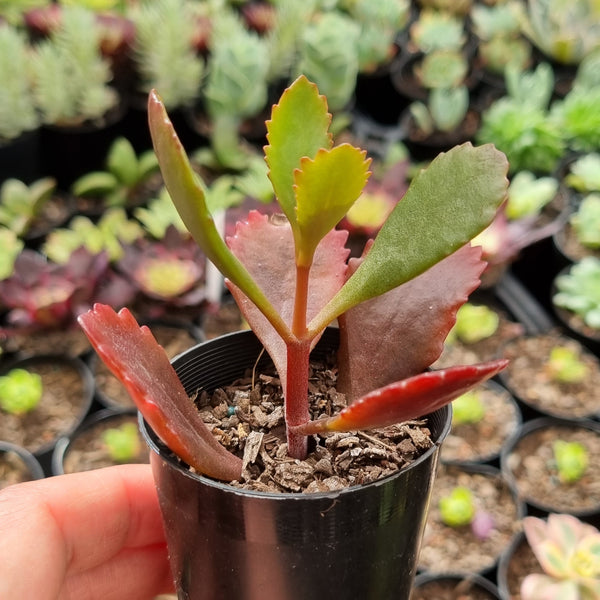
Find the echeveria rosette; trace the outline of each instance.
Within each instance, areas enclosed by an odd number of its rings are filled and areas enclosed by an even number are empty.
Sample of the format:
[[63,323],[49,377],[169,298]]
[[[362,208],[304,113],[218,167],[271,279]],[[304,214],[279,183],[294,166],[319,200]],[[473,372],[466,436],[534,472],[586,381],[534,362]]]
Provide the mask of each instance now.
[[[366,187],[370,162],[363,151],[348,144],[333,146],[326,100],[304,76],[300,76],[283,94],[267,124],[266,160],[273,188],[284,215],[268,218],[252,212],[226,242],[221,238],[208,208],[204,192],[156,92],[150,93],[149,120],[152,137],[167,189],[185,224],[205,255],[225,276],[247,320],[276,364],[285,389],[285,410],[289,455],[297,459],[306,457],[308,426],[308,364],[310,351],[326,327],[337,318],[348,316],[346,329],[340,329],[341,344],[352,357],[352,372],[363,373],[370,358],[362,346],[348,337],[348,327],[365,329],[365,336],[379,339],[386,324],[376,327],[368,315],[372,310],[398,334],[379,341],[390,350],[377,368],[382,373],[365,393],[351,394],[353,402],[336,421],[315,425],[327,429],[359,429],[387,425],[426,414],[500,371],[508,361],[501,360],[431,373],[422,373],[440,353],[445,336],[454,323],[456,310],[476,286],[483,266],[479,250],[469,247],[469,241],[489,224],[506,195],[508,165],[505,157],[490,145],[476,148],[467,143],[441,155],[416,176],[361,259],[347,265],[346,234],[334,228]],[[110,343],[111,334],[98,346],[103,320],[119,323],[110,313],[97,311],[81,321],[95,347],[130,385],[136,378],[135,356],[143,352],[143,344],[138,344],[134,355],[122,344]],[[410,360],[417,339],[421,348],[395,383],[395,365]],[[166,436],[190,426],[183,421],[170,425],[160,424],[158,435],[167,427]],[[156,403],[187,401],[178,395],[163,393]],[[133,389],[140,396],[148,382],[141,379]],[[366,303],[361,317],[349,314],[362,303]],[[428,319],[414,319],[420,310]],[[163,409],[177,418],[182,414]]]
[[546,521],[535,517],[524,517],[523,526],[528,542],[545,574],[535,573],[527,575],[521,586],[521,597],[525,600],[594,600],[600,597],[600,532],[594,527],[579,520],[572,515],[564,514],[550,514]]

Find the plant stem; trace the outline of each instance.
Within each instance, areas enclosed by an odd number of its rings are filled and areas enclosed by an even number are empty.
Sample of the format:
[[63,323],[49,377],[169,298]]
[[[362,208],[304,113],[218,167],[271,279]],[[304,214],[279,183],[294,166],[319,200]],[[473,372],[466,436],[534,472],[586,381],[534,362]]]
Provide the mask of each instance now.
[[287,429],[288,454],[294,458],[301,459],[307,458],[307,436],[290,433],[290,426],[299,425],[309,420],[308,401],[308,377],[311,340],[306,338],[306,317],[310,266],[296,266],[296,286],[294,304],[294,312],[292,322],[292,332],[294,336],[294,341],[287,344],[287,383],[285,393],[285,417]]

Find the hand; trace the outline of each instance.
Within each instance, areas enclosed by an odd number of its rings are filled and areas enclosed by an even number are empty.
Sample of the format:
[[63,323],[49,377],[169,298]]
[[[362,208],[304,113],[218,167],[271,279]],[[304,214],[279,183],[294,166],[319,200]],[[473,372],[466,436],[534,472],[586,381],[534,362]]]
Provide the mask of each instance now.
[[88,472],[65,475],[9,486],[0,492],[0,598],[17,598],[25,600],[111,600],[149,600],[159,594],[174,591],[168,564],[166,545],[156,491],[149,465],[123,465]]

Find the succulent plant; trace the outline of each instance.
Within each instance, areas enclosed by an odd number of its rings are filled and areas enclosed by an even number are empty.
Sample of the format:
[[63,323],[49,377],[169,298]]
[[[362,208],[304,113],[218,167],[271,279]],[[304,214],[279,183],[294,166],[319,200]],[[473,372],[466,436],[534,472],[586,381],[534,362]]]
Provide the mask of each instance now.
[[546,63],[540,63],[533,71],[527,72],[518,71],[513,64],[506,68],[507,95],[495,100],[482,114],[481,126],[476,135],[478,143],[493,143],[508,156],[511,173],[527,170],[543,174],[548,174],[555,170],[566,149],[566,143],[562,129],[555,120],[549,119],[548,103],[552,94],[554,77],[551,67]]
[[106,171],[97,171],[89,172],[76,179],[71,186],[71,192],[76,196],[98,198],[102,199],[105,206],[112,207],[118,206],[123,207],[127,206],[133,202],[136,194],[140,192],[143,185],[155,173],[159,170],[157,159],[153,151],[149,149],[138,156],[129,140],[124,137],[118,137],[113,141],[108,150],[106,161]]
[[546,365],[546,371],[552,380],[562,383],[579,383],[585,379],[589,371],[588,367],[581,359],[580,352],[576,349],[569,346],[556,346],[551,349]]
[[466,41],[465,27],[463,19],[447,11],[436,10],[427,8],[420,11],[418,17],[411,25],[409,31],[411,41],[418,50],[426,54],[435,50],[454,50],[461,49]]
[[468,60],[460,50],[450,49],[440,49],[428,53],[418,62],[414,65],[413,70],[418,80],[422,86],[428,89],[451,88],[455,88],[463,84],[467,76],[469,67]]
[[29,185],[20,180],[11,178],[4,181],[0,187],[0,224],[10,229],[19,236],[23,236],[32,222],[39,214],[44,205],[52,196],[56,189],[57,183],[53,177],[46,177],[33,182]]
[[152,237],[156,239],[161,239],[165,234],[167,229],[171,226],[175,227],[180,233],[188,232],[171,200],[167,190],[163,187],[157,196],[147,202],[145,206],[141,206],[134,209],[133,214],[135,218],[139,221],[146,232]]
[[550,514],[545,521],[536,517],[528,516],[523,519],[523,527],[526,538],[544,573],[534,573],[527,575],[522,583],[520,592],[523,600],[537,600],[541,598],[552,600],[591,600],[600,597],[600,532],[594,527],[569,514]]
[[112,460],[121,463],[125,463],[134,459],[139,454],[142,444],[139,437],[137,424],[133,422],[127,422],[118,427],[112,427],[104,431],[102,435],[103,442]]
[[582,444],[578,442],[568,442],[560,439],[553,442],[553,452],[555,465],[561,482],[567,484],[575,483],[581,479],[587,470],[589,463],[589,453],[586,447]]
[[0,280],[7,278],[12,274],[15,260],[23,248],[24,242],[11,230],[5,227],[0,227]]
[[465,393],[454,400],[452,404],[453,411],[452,420],[453,425],[474,424],[481,422],[485,416],[486,410],[479,391],[476,389]]
[[360,31],[358,41],[358,50],[359,72],[373,72],[380,66],[388,63],[395,54],[394,43],[397,35],[407,25],[410,14],[410,2],[406,0],[382,0],[375,2],[368,0],[356,0],[350,4],[347,10],[350,15],[360,26]]
[[40,119],[36,109],[28,68],[30,51],[27,41],[23,33],[15,26],[0,22],[0,80],[2,84],[0,88],[0,143],[16,138],[24,132],[36,129],[40,123]]
[[208,73],[203,92],[204,104],[211,123],[211,130],[210,134],[211,146],[219,164],[226,168],[243,169],[249,161],[247,153],[241,151],[239,140],[239,128],[244,119],[255,117],[266,107],[268,94],[268,77],[270,61],[267,43],[256,34],[245,29],[240,19],[232,11],[221,11],[213,20],[213,24],[208,63]]
[[[116,264],[117,270],[145,296],[151,300],[160,301],[160,306],[153,307],[154,312],[151,316],[155,318],[162,316],[169,310],[180,307],[199,306],[206,298],[204,286],[205,259],[201,250],[189,235],[182,235],[175,227],[171,226],[166,229],[165,235],[160,241],[140,238],[133,243],[124,246],[123,255]],[[163,314],[157,314],[158,309]]]
[[130,243],[143,235],[143,229],[138,222],[128,218],[123,208],[112,208],[107,210],[97,222],[81,215],[76,216],[69,222],[68,227],[55,229],[47,237],[43,247],[44,252],[54,263],[63,264],[68,262],[73,252],[78,248],[83,247],[93,254],[99,254],[105,251],[111,263],[118,260],[123,253],[122,244]]
[[449,334],[446,342],[451,343],[456,339],[466,344],[472,344],[488,338],[495,334],[498,329],[500,320],[497,312],[484,304],[476,304],[472,302],[467,302],[461,306],[457,312],[455,324]]
[[[105,254],[93,255],[82,247],[71,254],[70,261],[64,264],[53,263],[40,253],[27,249],[23,250],[15,260],[13,274],[0,282],[0,303],[7,309],[6,322],[9,328],[25,331],[41,330],[72,326],[80,312],[87,310],[95,300],[103,299],[111,304],[123,306],[131,298],[125,285],[111,278],[108,273],[108,259]],[[112,301],[118,291],[122,296],[122,304]]]
[[577,208],[570,216],[569,221],[580,244],[587,248],[596,249],[600,249],[600,193],[592,193],[585,196]]
[[303,34],[296,66],[296,75],[301,73],[316,84],[328,100],[330,110],[335,113],[346,108],[354,93],[359,67],[357,46],[360,33],[359,25],[351,18],[338,11],[320,13],[305,29]]
[[[484,266],[479,263],[479,251],[467,243],[492,220],[506,193],[506,160],[496,149],[465,144],[439,156],[411,182],[411,186],[363,255],[347,265],[346,234],[334,228],[367,184],[369,163],[365,152],[349,144],[334,145],[326,100],[306,77],[300,76],[285,90],[269,121],[265,153],[275,194],[286,218],[272,219],[252,211],[227,243],[222,239],[207,208],[204,192],[175,133],[157,93],[150,95],[149,110],[151,133],[168,190],[197,244],[228,281],[229,287],[274,363],[284,390],[288,455],[302,460],[308,453],[308,436],[321,432],[368,429],[402,421],[429,412],[499,372],[508,362],[503,359],[436,372],[422,371],[438,358],[458,307],[466,300]],[[167,358],[147,329],[140,329],[130,313],[99,305],[78,319],[94,347],[125,384],[158,435],[197,471],[228,481],[240,477],[241,460],[222,447],[204,425]],[[309,352],[329,324],[337,318],[340,324],[341,351],[338,363],[338,390],[346,394],[348,408],[330,418],[311,420],[308,410]],[[163,394],[149,384],[157,367],[163,375]],[[402,328],[402,350],[393,331]],[[422,232],[443,227],[444,235]],[[372,370],[373,359],[376,354],[379,368]],[[458,219],[456,199],[461,205]]]
[[529,0],[525,5],[525,9],[522,14],[521,25],[523,31],[537,48],[557,62],[565,64],[578,64],[585,56],[599,45],[600,33],[600,8],[595,0]]
[[550,114],[550,118],[562,131],[568,145],[571,149],[580,152],[592,152],[600,150],[600,86],[590,87],[574,85],[564,98],[554,101]]
[[[14,26],[21,26],[23,23],[23,17],[26,12],[37,7],[46,6],[51,0],[0,0],[0,19]],[[0,56],[8,56],[6,55],[2,55],[0,52]]]
[[592,256],[588,256],[573,264],[566,273],[560,275],[555,278],[555,283],[557,291],[552,298],[554,305],[572,312],[582,318],[585,324],[593,329],[600,329],[600,259]]
[[573,161],[569,168],[569,171],[564,179],[565,184],[579,192],[600,192],[600,153],[596,152],[591,152],[583,155]]
[[28,371],[27,369],[17,367],[12,369],[5,374],[0,376],[0,409],[10,414],[20,416],[29,412],[37,407],[42,397],[43,389],[42,380],[39,374]]
[[559,183],[557,179],[550,176],[538,177],[533,173],[529,171],[520,171],[511,178],[508,190],[508,197],[505,210],[507,218],[511,220],[519,219],[533,215],[538,215],[544,206],[548,204],[556,195],[559,187]]
[[142,3],[129,12],[136,29],[133,53],[135,66],[141,79],[139,89],[147,94],[153,88],[164,90],[164,102],[170,109],[189,105],[199,97],[202,79],[205,69],[204,59],[198,54],[193,44],[196,26],[192,3],[182,0],[158,0]]
[[110,85],[112,75],[109,61],[102,56],[100,46],[100,29],[92,12],[80,7],[64,7],[61,12],[60,26],[51,33],[49,38],[38,43],[32,56],[31,63],[35,99],[44,123],[59,125],[79,124],[87,120],[99,119],[118,103],[118,95]]
[[459,486],[452,489],[450,493],[439,500],[439,505],[440,517],[445,524],[452,527],[459,527],[469,525],[472,521],[476,513],[476,509],[472,492],[466,487]]
[[419,101],[412,102],[409,108],[410,112],[418,128],[427,136],[437,131],[449,132],[455,130],[465,119],[469,106],[469,93],[465,86],[460,85],[452,88],[438,88],[430,90],[427,104]]

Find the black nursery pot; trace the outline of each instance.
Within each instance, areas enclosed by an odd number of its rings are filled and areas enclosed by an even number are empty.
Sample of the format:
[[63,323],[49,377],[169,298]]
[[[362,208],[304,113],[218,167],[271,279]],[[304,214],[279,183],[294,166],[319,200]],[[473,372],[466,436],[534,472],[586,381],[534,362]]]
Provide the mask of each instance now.
[[[179,598],[189,600],[209,599],[232,600],[301,600],[331,596],[339,600],[360,598],[408,600],[412,586],[440,445],[450,429],[451,409],[446,407],[430,415],[429,424],[435,445],[406,469],[384,480],[331,493],[301,494],[277,494],[242,490],[192,473],[162,444],[140,417],[141,427],[151,448],[151,461],[165,526],[172,572]],[[173,364],[188,394],[200,388],[208,390],[231,383],[256,362],[263,348],[250,330],[226,335],[198,345],[174,359]],[[313,353],[322,356],[338,346],[338,331],[329,328]],[[271,362],[264,353],[257,368]]]

